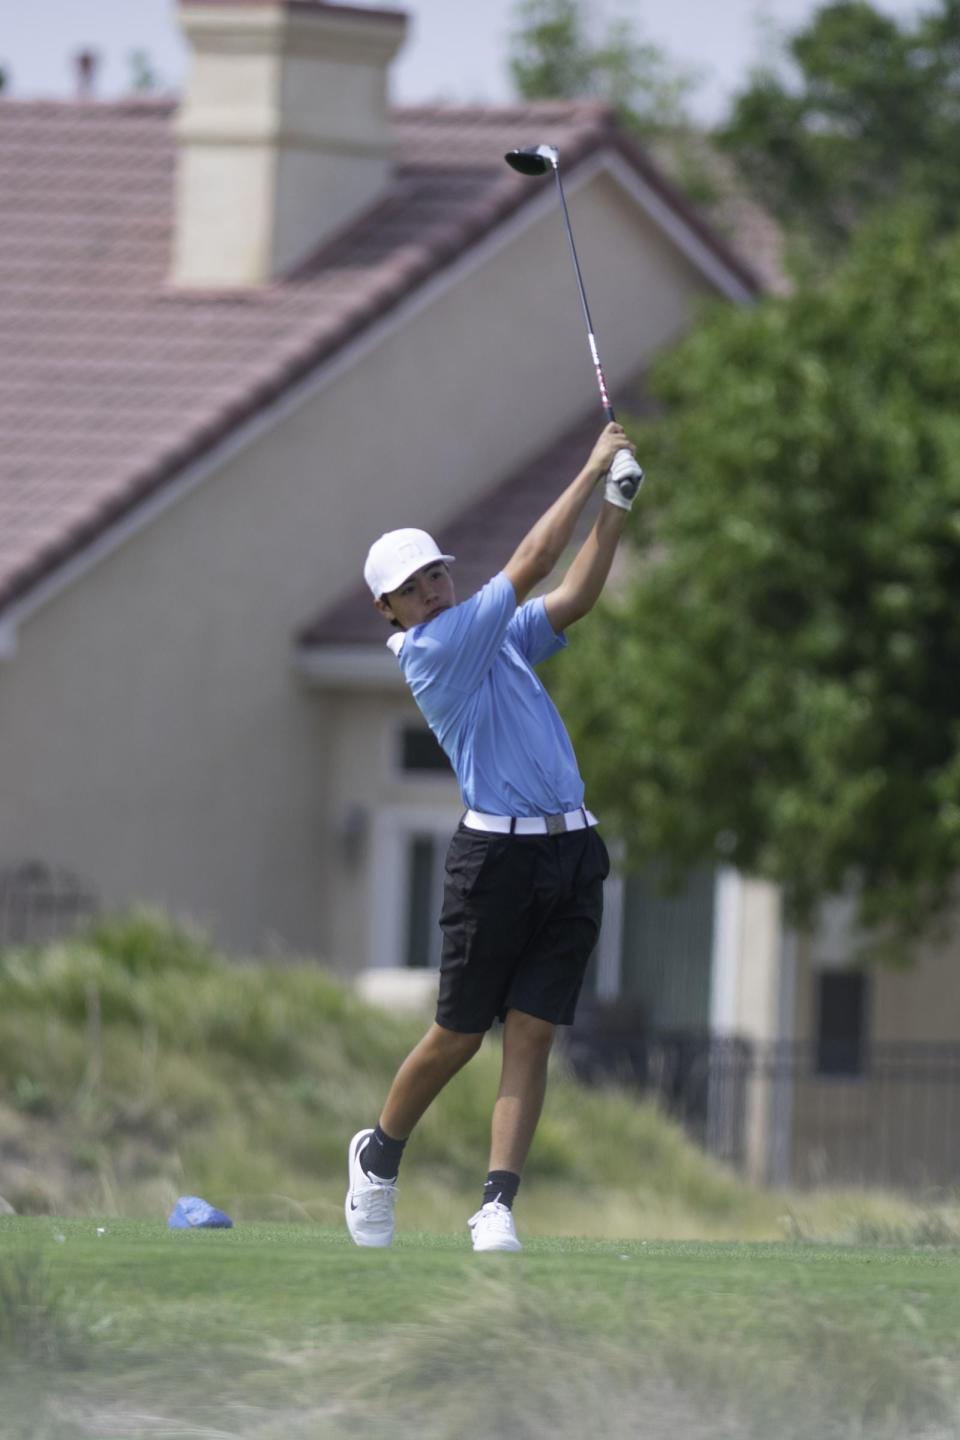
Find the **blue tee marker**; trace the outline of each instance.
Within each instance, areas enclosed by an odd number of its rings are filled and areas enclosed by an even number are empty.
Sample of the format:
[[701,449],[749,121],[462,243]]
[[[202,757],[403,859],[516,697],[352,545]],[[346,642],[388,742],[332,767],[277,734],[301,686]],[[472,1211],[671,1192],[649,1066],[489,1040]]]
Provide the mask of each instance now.
[[232,1219],[224,1212],[213,1207],[200,1197],[192,1196],[179,1197],[168,1221],[168,1227],[175,1229],[204,1228],[232,1228],[233,1224]]

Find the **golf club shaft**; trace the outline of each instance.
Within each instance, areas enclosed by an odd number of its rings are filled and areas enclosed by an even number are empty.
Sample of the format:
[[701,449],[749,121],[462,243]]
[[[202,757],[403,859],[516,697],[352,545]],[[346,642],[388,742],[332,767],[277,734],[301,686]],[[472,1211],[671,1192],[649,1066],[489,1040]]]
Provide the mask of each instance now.
[[[587,330],[589,344],[598,384],[602,405],[608,421],[613,422],[616,417],[610,401],[602,368],[576,249],[558,163],[554,163],[553,167],[560,199],[565,227],[575,271],[579,293]],[[617,481],[621,493],[628,499],[632,499],[639,487],[643,472],[636,466],[636,475],[625,476]]]
[[575,271],[579,294],[587,330],[591,353],[594,365],[603,407],[609,421],[615,421],[614,411],[610,402],[596,344],[594,331],[579,263],[560,173],[559,165],[554,165],[554,171],[569,245]]

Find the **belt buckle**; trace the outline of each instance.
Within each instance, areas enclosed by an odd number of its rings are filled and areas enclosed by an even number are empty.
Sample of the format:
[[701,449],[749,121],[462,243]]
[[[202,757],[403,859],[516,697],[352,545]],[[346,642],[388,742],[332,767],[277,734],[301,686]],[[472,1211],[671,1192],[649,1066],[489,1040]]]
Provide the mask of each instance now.
[[553,836],[566,833],[566,823],[564,814],[546,815],[545,817],[547,834]]

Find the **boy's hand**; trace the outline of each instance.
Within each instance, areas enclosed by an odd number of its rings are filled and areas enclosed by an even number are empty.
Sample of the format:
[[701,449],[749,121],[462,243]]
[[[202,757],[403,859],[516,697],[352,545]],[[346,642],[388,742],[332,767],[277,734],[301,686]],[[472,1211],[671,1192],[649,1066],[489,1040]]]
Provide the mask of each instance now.
[[628,439],[622,426],[616,422],[610,422],[601,433],[593,448],[587,466],[595,471],[596,482],[603,480],[612,465],[614,457],[619,450],[626,450],[635,456],[635,447]]
[[604,494],[605,502],[629,512],[644,480],[644,474],[636,459],[631,450],[623,448],[618,451],[605,480]]

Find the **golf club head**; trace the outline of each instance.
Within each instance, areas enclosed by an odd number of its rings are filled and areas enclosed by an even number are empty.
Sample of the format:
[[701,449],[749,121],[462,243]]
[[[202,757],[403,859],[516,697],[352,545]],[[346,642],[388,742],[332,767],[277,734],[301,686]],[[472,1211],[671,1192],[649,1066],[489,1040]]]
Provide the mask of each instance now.
[[507,152],[504,157],[508,164],[519,173],[528,176],[542,176],[552,169],[557,170],[559,163],[559,153],[555,147],[542,144],[541,145],[518,148]]

